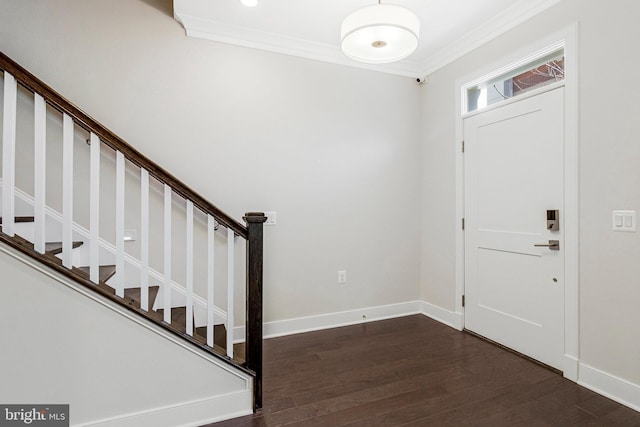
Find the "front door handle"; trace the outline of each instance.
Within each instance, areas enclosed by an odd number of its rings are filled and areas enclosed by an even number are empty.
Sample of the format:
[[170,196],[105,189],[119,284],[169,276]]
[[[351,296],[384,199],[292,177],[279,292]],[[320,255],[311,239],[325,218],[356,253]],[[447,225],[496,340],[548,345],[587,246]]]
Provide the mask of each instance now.
[[548,247],[550,251],[551,250],[559,250],[560,247],[559,240],[550,240],[549,239],[548,244],[536,244],[533,246],[538,247]]

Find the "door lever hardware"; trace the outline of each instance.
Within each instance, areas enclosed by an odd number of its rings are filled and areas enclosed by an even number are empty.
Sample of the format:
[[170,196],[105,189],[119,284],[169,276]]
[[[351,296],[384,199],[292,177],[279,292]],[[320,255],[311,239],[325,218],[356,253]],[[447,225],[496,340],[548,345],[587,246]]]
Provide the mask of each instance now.
[[548,247],[550,251],[551,250],[559,250],[560,247],[559,240],[550,240],[549,239],[548,244],[534,244],[535,247]]

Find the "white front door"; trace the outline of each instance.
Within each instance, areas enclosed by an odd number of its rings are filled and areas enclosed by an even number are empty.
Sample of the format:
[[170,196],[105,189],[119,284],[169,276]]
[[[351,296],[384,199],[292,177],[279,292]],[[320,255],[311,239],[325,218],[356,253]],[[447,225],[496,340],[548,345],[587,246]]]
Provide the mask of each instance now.
[[[564,87],[464,118],[465,155],[465,328],[558,369],[562,369],[564,346],[564,244],[563,233]],[[559,230],[548,230],[547,219],[557,209],[559,213]],[[557,246],[535,246],[557,240]]]

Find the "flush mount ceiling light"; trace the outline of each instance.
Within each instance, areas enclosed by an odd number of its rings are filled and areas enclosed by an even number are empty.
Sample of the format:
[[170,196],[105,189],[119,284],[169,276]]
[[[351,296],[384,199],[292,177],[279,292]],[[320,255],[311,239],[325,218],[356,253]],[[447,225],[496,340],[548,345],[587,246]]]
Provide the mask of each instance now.
[[387,63],[397,61],[405,58],[415,51],[418,45],[420,26],[420,22],[415,13],[401,6],[382,4],[378,0],[378,4],[361,8],[347,16],[342,23],[341,40],[341,47],[345,55],[357,61],[368,63]]
[[241,0],[241,2],[244,6],[249,7],[253,7],[257,6],[258,2],[257,0]]

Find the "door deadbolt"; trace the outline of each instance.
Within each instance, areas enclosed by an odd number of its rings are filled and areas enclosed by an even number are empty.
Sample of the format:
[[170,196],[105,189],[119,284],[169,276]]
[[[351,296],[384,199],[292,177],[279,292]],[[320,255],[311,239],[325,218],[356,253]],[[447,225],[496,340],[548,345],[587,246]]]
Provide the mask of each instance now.
[[547,244],[536,244],[533,246],[538,247],[548,247],[550,251],[551,250],[559,250],[560,246],[559,240],[549,240]]
[[559,210],[547,210],[547,230],[552,231],[558,231],[559,229]]

